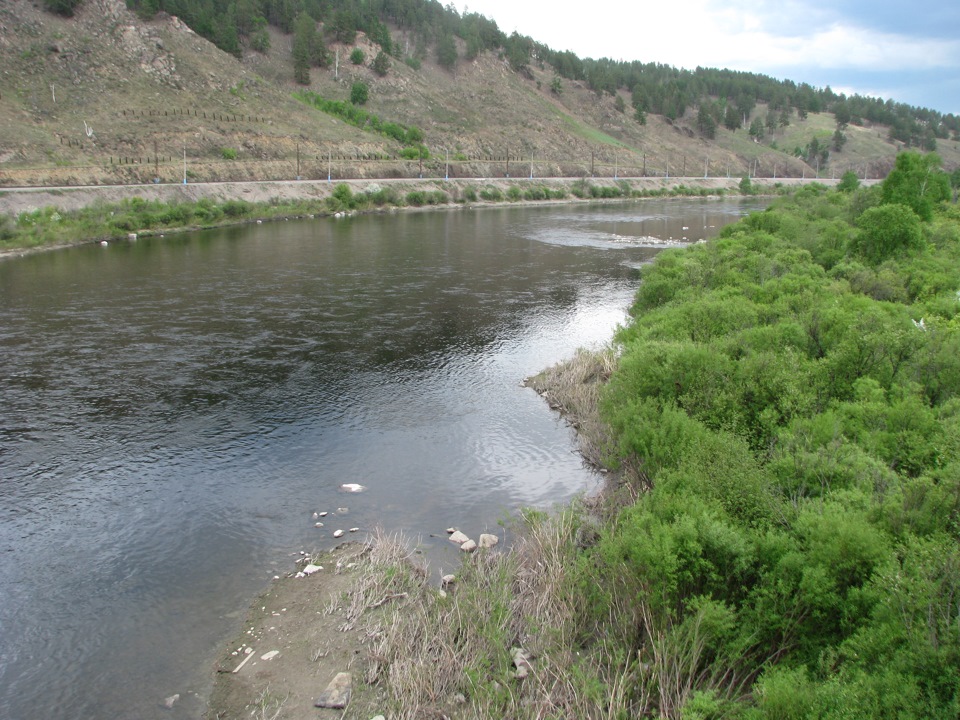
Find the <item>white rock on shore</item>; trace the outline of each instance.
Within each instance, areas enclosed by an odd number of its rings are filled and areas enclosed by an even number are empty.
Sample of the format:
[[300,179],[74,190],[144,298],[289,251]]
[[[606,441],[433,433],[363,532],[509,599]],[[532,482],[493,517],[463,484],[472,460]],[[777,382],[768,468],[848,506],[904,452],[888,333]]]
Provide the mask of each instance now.
[[449,536],[448,540],[453,543],[461,545],[471,539],[463,533],[459,531],[455,531]]
[[499,543],[499,539],[496,535],[484,533],[480,535],[479,540],[479,547],[484,548],[489,548],[493,547]]
[[477,543],[474,541],[469,539],[460,546],[461,551],[468,552],[472,552],[477,549]]

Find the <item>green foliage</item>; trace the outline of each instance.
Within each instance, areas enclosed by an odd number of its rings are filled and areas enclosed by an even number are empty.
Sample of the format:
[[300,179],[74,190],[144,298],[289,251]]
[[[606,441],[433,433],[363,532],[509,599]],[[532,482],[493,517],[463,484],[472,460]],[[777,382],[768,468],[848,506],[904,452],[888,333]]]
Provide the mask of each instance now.
[[837,186],[837,189],[842,192],[852,192],[860,186],[860,182],[856,172],[847,170],[841,177],[841,179]]
[[754,189],[751,180],[748,176],[744,176],[741,180],[738,186],[739,192],[744,195],[750,195],[754,193]]
[[387,75],[390,69],[390,61],[388,56],[383,50],[377,53],[371,66],[374,71],[378,76],[383,77]]
[[452,35],[446,34],[440,38],[437,44],[436,53],[438,64],[446,70],[451,71],[455,68],[458,58],[457,50]]
[[43,0],[44,8],[49,11],[67,17],[72,17],[75,11],[83,0]]
[[920,249],[924,246],[924,241],[920,219],[910,207],[900,204],[886,204],[866,210],[859,218],[857,224],[859,230],[856,237],[856,246],[860,254],[871,263],[877,264],[889,258]]
[[904,152],[897,156],[895,166],[882,184],[882,203],[887,204],[897,203],[908,206],[923,220],[932,220],[933,208],[940,202],[951,198],[949,177],[940,169],[941,159],[935,154],[922,155],[914,152]]
[[924,243],[923,224],[912,210],[900,204],[872,206],[860,188],[835,193],[821,186],[805,189],[725,230],[713,243],[662,253],[643,271],[631,324],[617,335],[621,361],[603,392],[602,410],[611,431],[610,455],[644,492],[616,516],[578,566],[589,637],[602,637],[637,655],[642,672],[634,700],[658,687],[657,714],[675,717],[954,717],[960,705],[960,680],[942,669],[958,667],[960,635],[955,603],[960,575],[960,268],[960,218],[938,218],[937,243]]
[[364,82],[360,81],[356,81],[351,85],[350,100],[351,104],[358,106],[366,104],[369,97],[369,86]]
[[228,160],[235,160],[237,157],[237,152],[235,148],[223,147],[220,152],[223,159]]
[[429,152],[422,145],[423,133],[419,128],[391,122],[385,122],[377,116],[350,103],[328,99],[310,91],[301,91],[292,95],[298,100],[323,112],[340,117],[346,122],[356,127],[374,132],[391,138],[408,147],[403,150],[402,157],[412,154],[408,159],[425,158],[429,157]]
[[355,65],[361,65],[365,62],[366,56],[362,49],[358,48],[354,48],[350,55],[350,62]]
[[406,204],[417,207],[425,205],[434,205],[449,203],[449,197],[444,191],[434,191],[430,192],[424,191],[411,191],[406,194],[405,199]]

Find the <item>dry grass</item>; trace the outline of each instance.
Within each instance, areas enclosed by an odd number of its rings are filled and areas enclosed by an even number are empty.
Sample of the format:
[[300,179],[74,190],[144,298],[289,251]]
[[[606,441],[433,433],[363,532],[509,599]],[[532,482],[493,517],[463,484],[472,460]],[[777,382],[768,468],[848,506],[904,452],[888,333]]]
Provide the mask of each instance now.
[[[419,571],[409,574],[409,555],[391,539],[381,552],[375,539],[371,559],[379,553],[384,562],[370,563],[356,589],[357,605],[374,611],[369,617],[373,640],[366,682],[386,689],[390,718],[540,718],[553,717],[612,718],[630,712],[637,667],[635,660],[620,658],[583,628],[583,594],[576,589],[577,548],[584,517],[581,509],[569,509],[552,517],[540,512],[526,512],[519,538],[509,552],[481,551],[466,557],[456,581],[444,592],[427,584]],[[532,656],[530,673],[523,679],[517,677],[510,649],[523,648]]]
[[580,349],[572,358],[555,365],[528,379],[525,384],[534,389],[549,403],[551,408],[561,413],[569,424],[577,431],[580,452],[588,463],[595,468],[601,468],[609,446],[610,436],[609,429],[600,417],[599,408],[600,392],[616,367],[617,361],[615,352],[610,348],[599,351]]

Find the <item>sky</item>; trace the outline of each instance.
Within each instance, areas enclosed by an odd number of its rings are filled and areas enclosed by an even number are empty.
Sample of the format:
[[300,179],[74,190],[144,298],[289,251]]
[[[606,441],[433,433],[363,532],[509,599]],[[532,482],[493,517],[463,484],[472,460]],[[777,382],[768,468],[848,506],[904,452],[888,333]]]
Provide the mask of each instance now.
[[556,50],[570,50],[582,58],[609,58],[628,61],[656,62],[692,70],[699,66],[753,72],[823,88],[829,85],[835,92],[884,98],[960,116],[960,3],[956,0],[809,0],[803,3],[792,0],[586,0],[461,0],[454,6],[461,12],[477,12],[495,21],[503,32],[523,34]]

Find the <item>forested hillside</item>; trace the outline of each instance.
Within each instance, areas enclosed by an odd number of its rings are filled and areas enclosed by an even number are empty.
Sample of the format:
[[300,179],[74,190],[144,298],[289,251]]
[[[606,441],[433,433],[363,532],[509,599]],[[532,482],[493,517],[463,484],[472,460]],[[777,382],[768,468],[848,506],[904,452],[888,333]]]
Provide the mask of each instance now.
[[[148,19],[161,10],[184,19],[193,29],[226,51],[240,56],[244,47],[265,53],[270,45],[264,28],[268,23],[287,33],[294,32],[297,17],[303,12],[322,25],[327,37],[350,45],[360,30],[386,53],[398,58],[422,59],[432,51],[440,64],[452,70],[459,60],[473,60],[481,51],[502,51],[515,71],[524,73],[531,63],[551,66],[558,79],[584,81],[593,92],[614,95],[621,89],[629,93],[636,118],[642,123],[646,113],[655,113],[676,121],[692,108],[699,108],[697,121],[701,131],[710,138],[721,124],[737,129],[760,103],[766,106],[770,114],[764,124],[771,129],[788,122],[793,111],[802,119],[810,112],[834,112],[840,133],[848,124],[861,125],[865,122],[888,125],[891,139],[932,152],[938,139],[960,139],[960,118],[928,109],[857,95],[849,97],[803,83],[780,81],[764,75],[709,68],[683,70],[653,62],[582,58],[569,51],[556,51],[530,37],[503,34],[494,20],[470,11],[461,16],[452,5],[443,6],[434,0],[246,0],[127,0],[127,4]],[[413,32],[414,47],[402,47],[393,42],[388,25]],[[462,58],[453,40],[454,36],[462,42]],[[53,5],[78,0],[46,0]],[[762,128],[754,128],[753,136],[763,137]]]
[[[960,166],[960,128],[956,117],[879,99],[838,95],[831,90],[754,74],[704,68],[685,70],[651,62],[583,58],[549,48],[533,38],[501,32],[494,19],[429,0],[71,0],[44,0],[45,12],[26,0],[0,4],[0,121],[7,130],[0,139],[0,185],[176,181],[186,175],[194,180],[441,176],[515,176],[520,162],[535,176],[838,177],[849,169],[870,180],[886,175],[903,148],[936,149],[948,170]],[[383,128],[408,128],[401,140]],[[307,91],[310,103],[296,101],[298,91]]]

